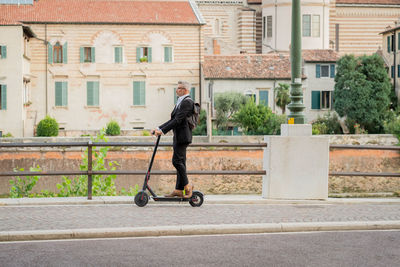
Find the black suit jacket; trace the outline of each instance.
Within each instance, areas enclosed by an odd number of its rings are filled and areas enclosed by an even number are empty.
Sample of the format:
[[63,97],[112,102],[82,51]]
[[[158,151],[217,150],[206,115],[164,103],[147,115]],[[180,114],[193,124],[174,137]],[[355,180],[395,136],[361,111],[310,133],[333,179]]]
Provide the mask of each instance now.
[[159,127],[164,134],[168,133],[172,128],[174,135],[173,140],[174,144],[190,144],[192,141],[192,131],[189,126],[187,119],[187,117],[191,116],[193,112],[194,104],[193,100],[188,96],[183,99],[178,108],[175,107],[171,114],[171,119],[160,126]]

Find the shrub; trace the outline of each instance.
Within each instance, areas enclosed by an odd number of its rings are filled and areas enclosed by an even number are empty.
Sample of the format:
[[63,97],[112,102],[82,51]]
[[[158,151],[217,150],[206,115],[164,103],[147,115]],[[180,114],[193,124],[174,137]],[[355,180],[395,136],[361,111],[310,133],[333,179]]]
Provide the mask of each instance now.
[[326,134],[327,132],[327,126],[323,123],[313,123],[312,126],[312,134],[315,135]]
[[385,133],[392,134],[396,135],[400,142],[400,114],[396,116],[395,116],[391,119],[387,121],[384,122],[384,125]]
[[13,136],[10,132],[9,132],[6,134],[1,136],[5,138],[9,137],[13,137]]
[[[28,197],[33,196],[32,191],[38,181],[40,177],[41,176],[28,176],[21,178],[17,176],[14,180],[10,180],[9,182],[12,187],[11,186],[10,192],[10,196],[11,198],[15,198]],[[39,165],[36,167],[30,167],[29,171],[32,172],[40,172],[42,171]],[[18,170],[14,169],[14,172],[22,171],[23,173],[24,169],[25,168],[21,168]]]
[[118,123],[119,122],[117,122],[113,120],[111,120],[107,125],[106,131],[106,135],[113,136],[121,135],[120,134],[120,127]]
[[193,131],[193,135],[207,135],[207,115],[205,110],[201,110],[200,113],[199,123],[195,129]]
[[142,136],[151,136],[150,132],[146,130],[143,130],[142,132]]
[[339,119],[336,113],[329,113],[331,112],[324,114],[323,117],[319,117],[312,123],[313,127],[313,129],[318,129],[319,133],[317,134],[342,134],[341,125],[340,127]]
[[51,136],[58,136],[59,126],[56,120],[47,115],[43,120],[41,120],[37,126],[37,136],[44,136],[42,137]]

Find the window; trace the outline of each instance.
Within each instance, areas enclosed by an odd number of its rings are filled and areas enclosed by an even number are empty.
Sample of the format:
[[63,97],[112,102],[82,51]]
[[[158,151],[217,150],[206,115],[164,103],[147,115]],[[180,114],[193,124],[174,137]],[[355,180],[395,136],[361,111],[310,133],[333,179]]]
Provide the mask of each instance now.
[[316,64],[316,78],[327,77],[334,78],[335,76],[335,64],[326,65]]
[[62,63],[63,61],[63,57],[62,57],[63,55],[62,50],[63,52],[63,47],[61,46],[59,42],[58,42],[54,45],[53,50],[53,63]]
[[59,106],[66,107],[68,104],[68,97],[67,86],[67,82],[55,82],[55,106]]
[[87,84],[87,106],[99,106],[99,82],[97,81],[88,81]]
[[262,36],[263,34],[263,39],[265,39],[266,35],[266,18],[267,17],[263,16],[263,22],[261,23],[263,23],[262,27],[263,31],[263,33]]
[[[191,87],[190,92],[190,96],[193,101],[195,101],[196,94],[195,92],[196,88],[195,87]],[[178,88],[174,88],[174,104],[178,103],[177,102],[178,97],[176,93],[176,89]]]
[[123,51],[122,47],[114,47],[114,63],[122,63],[123,61]]
[[318,15],[313,15],[312,20],[312,37],[320,37],[320,16]]
[[95,63],[95,48],[93,47],[81,47],[80,50],[80,62],[83,63]]
[[164,62],[168,62],[167,63],[174,61],[172,59],[172,47],[166,46],[164,48]]
[[398,45],[398,50],[400,50],[400,32],[399,32],[397,37]]
[[61,46],[60,42],[58,42],[53,46],[50,44],[48,44],[48,62],[49,64],[58,63],[67,63],[67,43],[65,43],[62,45]]
[[137,58],[137,62],[152,62],[152,48],[150,47],[137,47]]
[[390,35],[388,36],[387,37],[387,51],[389,54],[392,50],[391,43],[391,35]]
[[259,104],[261,104],[265,106],[268,106],[269,100],[268,102],[269,98],[269,94],[268,90],[260,90],[259,93]]
[[308,37],[311,36],[311,15],[303,15],[303,35],[304,37]]
[[257,100],[256,95],[257,94],[252,93],[254,92],[249,91],[245,93],[245,96],[251,99],[256,103],[256,98]]
[[0,59],[5,58],[6,58],[7,54],[7,47],[5,46],[0,46]]
[[0,85],[0,110],[6,110],[7,108],[7,86],[5,85]]
[[398,73],[397,71],[398,76],[396,77],[400,78],[400,65],[398,65]]
[[267,16],[267,36],[268,38],[272,37],[272,16]]
[[395,76],[395,72],[394,74],[395,70],[395,67],[393,66],[391,66],[391,78],[394,78]]
[[136,106],[144,106],[145,104],[145,81],[134,81],[133,84],[133,105]]
[[317,110],[318,109],[331,109],[333,105],[333,91],[312,91],[311,98],[312,96],[311,105],[311,109]]

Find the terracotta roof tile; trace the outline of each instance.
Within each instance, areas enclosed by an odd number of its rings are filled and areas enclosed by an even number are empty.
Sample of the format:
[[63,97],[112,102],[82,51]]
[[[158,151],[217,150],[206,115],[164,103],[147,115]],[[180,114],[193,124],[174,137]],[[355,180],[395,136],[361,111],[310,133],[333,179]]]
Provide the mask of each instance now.
[[262,4],[262,0],[247,0],[247,3],[250,4]]
[[[204,56],[203,71],[205,79],[291,79],[291,70],[290,57],[289,53],[271,53],[267,54],[247,54],[228,56]],[[305,62],[336,62],[339,58],[338,54],[332,50],[324,50],[303,50],[302,55]]]
[[66,23],[137,23],[174,24],[199,24],[199,22],[189,2],[190,1],[131,1],[117,0],[113,1],[99,0],[35,0],[33,5],[14,5],[0,4],[0,12],[1,24],[15,24],[18,22],[43,22]]
[[336,0],[336,4],[371,4],[388,5],[400,5],[400,0]]

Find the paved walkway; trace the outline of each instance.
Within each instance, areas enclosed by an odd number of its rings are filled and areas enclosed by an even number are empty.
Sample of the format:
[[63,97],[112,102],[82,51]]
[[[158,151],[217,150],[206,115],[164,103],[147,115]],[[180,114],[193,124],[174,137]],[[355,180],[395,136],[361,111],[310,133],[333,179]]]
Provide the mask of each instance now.
[[151,201],[146,207],[140,208],[133,204],[133,198],[127,197],[100,197],[90,201],[84,198],[26,199],[0,199],[0,241],[43,239],[137,236],[236,233],[291,231],[338,230],[361,229],[400,229],[400,199],[331,199],[319,201],[287,200],[266,200],[258,196],[206,196],[205,204],[199,208],[193,208],[188,203],[174,204],[157,204]]

